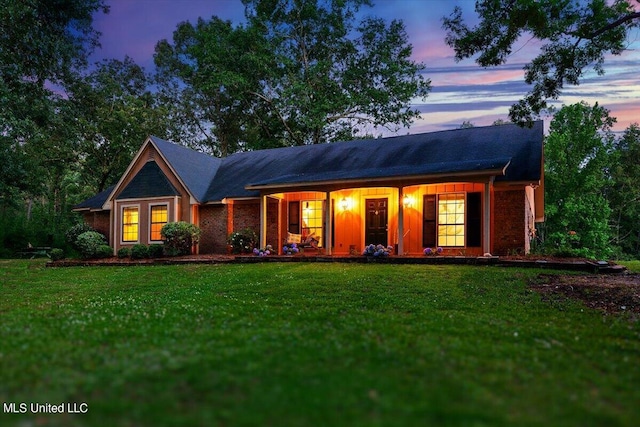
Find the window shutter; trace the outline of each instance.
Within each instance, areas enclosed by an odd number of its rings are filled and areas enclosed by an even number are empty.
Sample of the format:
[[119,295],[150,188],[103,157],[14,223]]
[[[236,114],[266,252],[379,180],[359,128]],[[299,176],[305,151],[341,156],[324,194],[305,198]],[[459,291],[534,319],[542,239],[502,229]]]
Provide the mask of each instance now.
[[466,232],[467,238],[467,247],[481,247],[482,243],[482,193],[479,192],[467,193],[467,220],[466,224],[467,228]]
[[423,200],[423,247],[432,247],[436,245],[436,195],[424,195]]
[[300,201],[290,201],[289,204],[289,218],[288,229],[289,233],[300,234]]

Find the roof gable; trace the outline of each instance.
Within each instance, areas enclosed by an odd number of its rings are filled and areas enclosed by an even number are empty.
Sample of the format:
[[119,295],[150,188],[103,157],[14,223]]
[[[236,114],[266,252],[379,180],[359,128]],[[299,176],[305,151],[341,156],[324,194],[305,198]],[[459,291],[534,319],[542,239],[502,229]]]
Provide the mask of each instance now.
[[117,200],[128,199],[135,199],[151,197],[174,196],[180,195],[179,191],[174,187],[155,161],[151,160],[146,163],[121,192],[117,196]]

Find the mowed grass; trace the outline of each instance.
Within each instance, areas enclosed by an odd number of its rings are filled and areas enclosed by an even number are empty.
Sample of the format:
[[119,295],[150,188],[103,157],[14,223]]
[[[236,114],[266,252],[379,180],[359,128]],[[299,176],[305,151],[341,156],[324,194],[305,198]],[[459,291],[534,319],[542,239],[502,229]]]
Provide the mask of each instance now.
[[575,302],[564,300],[544,301],[525,284],[542,271],[489,267],[286,263],[49,269],[40,261],[0,261],[0,402],[88,404],[86,414],[0,414],[0,425],[105,426],[484,426],[640,426],[640,326],[625,317],[606,317]]

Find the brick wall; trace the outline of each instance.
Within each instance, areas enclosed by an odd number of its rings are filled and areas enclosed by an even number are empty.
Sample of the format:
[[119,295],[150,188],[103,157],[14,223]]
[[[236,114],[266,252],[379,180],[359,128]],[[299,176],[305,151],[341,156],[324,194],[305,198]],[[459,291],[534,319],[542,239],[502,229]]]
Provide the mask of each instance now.
[[260,205],[259,201],[252,201],[250,202],[242,202],[234,203],[233,207],[231,229],[233,231],[240,231],[246,228],[251,228],[258,236],[260,229]]
[[110,211],[99,211],[95,212],[83,212],[83,218],[86,224],[87,224],[95,230],[103,234],[107,237],[108,242],[110,246],[113,246],[113,242],[110,241]]
[[525,231],[526,224],[525,213],[525,195],[523,190],[498,190],[494,192],[493,221],[492,225],[494,232],[493,249],[492,253],[495,255],[508,255],[515,252],[524,253],[528,247],[526,243],[527,238]]
[[227,229],[227,219],[228,205],[207,205],[200,207],[199,213],[200,217],[200,226],[202,234],[200,239],[199,250],[201,254],[209,254],[214,253],[225,254],[227,245],[226,242],[228,236]]

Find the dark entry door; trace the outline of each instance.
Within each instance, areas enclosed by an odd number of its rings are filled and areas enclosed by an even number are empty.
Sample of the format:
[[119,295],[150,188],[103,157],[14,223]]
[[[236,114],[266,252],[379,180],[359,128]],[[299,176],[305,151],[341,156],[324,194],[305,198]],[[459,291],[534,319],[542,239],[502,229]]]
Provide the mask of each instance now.
[[365,244],[381,244],[387,247],[388,243],[388,223],[387,199],[366,199],[366,217]]

